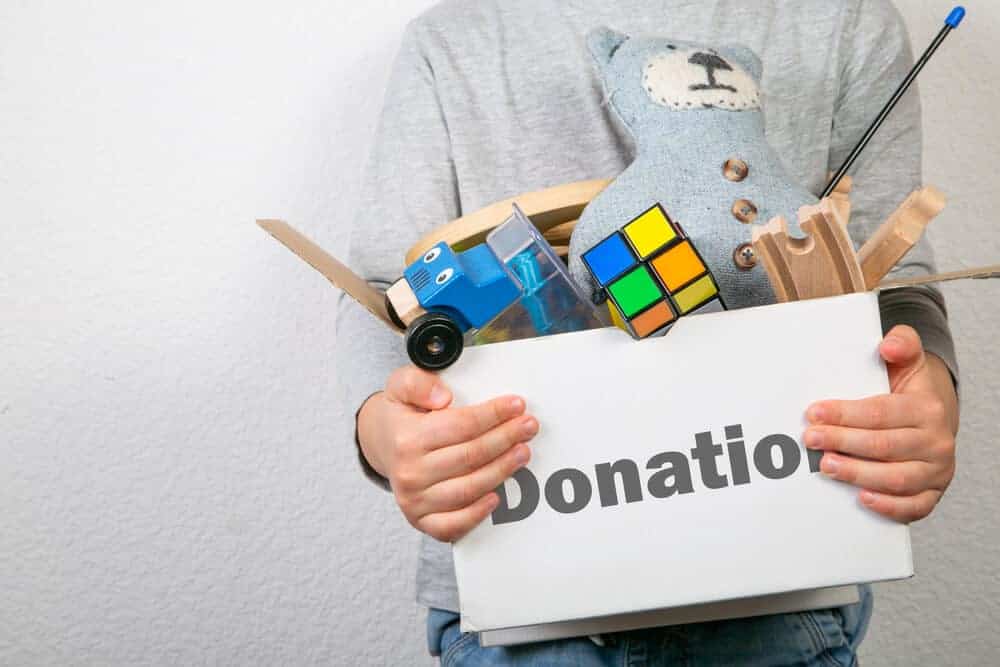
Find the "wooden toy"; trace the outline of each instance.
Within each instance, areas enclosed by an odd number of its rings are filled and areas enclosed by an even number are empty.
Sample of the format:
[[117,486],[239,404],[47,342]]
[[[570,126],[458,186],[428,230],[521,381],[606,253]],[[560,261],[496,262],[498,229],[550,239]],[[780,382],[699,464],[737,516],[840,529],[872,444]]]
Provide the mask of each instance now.
[[927,225],[942,211],[945,205],[945,196],[933,186],[928,186],[912,193],[878,230],[868,239],[858,252],[858,257],[864,278],[865,289],[874,289],[889,271],[918,241]]
[[[589,180],[564,184],[503,200],[473,212],[435,229],[410,248],[405,259],[408,265],[415,261],[437,243],[444,242],[456,250],[466,249],[484,241],[488,233],[508,218],[512,207],[515,203],[543,234],[565,223],[575,222],[584,208],[595,195],[605,188],[610,180]],[[560,237],[567,241],[571,228],[561,230]]]
[[673,222],[660,204],[656,204],[584,253],[582,259],[608,303],[613,322],[637,338],[644,338],[662,331],[679,317],[690,313],[711,303],[723,307],[718,287],[705,262],[677,224]]
[[[402,277],[381,293],[284,221],[260,220],[258,224],[397,332],[404,332],[408,355],[415,365],[428,370],[442,370],[458,360],[468,333],[479,343],[542,336],[603,326],[590,302],[576,288],[560,259],[516,204],[512,204],[513,215],[494,229],[486,229],[485,241],[458,253],[444,241],[437,242],[406,268]],[[542,218],[555,219],[564,213],[545,211]],[[572,193],[573,187],[561,191]]]
[[851,211],[850,193],[853,186],[853,179],[849,176],[844,176],[837,184],[833,192],[827,197],[838,213],[840,218],[845,225],[849,223]]
[[[459,254],[442,242],[429,249],[421,258],[406,268],[403,277],[390,286],[394,294],[402,294],[402,301],[411,308],[414,300],[427,311],[407,325],[406,344],[408,353],[415,364],[426,369],[442,369],[457,360],[463,349],[463,334],[470,329],[481,327],[517,300],[521,290],[486,244],[479,244]],[[396,311],[391,296],[387,301],[391,311]]]
[[861,269],[839,210],[827,198],[817,205],[804,207],[799,210],[799,225],[808,235],[803,238],[790,237],[787,230],[787,221],[779,217],[753,230],[753,246],[757,256],[763,263],[778,301],[783,302],[857,292],[865,290]]
[[754,250],[764,265],[779,302],[843,294],[878,288],[883,278],[918,241],[929,222],[943,210],[945,203],[944,194],[930,185],[911,194],[895,212],[885,221],[856,254],[846,231],[846,221],[840,216],[845,204],[833,202],[833,198],[823,199],[818,206],[802,208],[799,213],[801,226],[809,235],[803,238],[788,237],[786,222],[778,217],[753,232]]

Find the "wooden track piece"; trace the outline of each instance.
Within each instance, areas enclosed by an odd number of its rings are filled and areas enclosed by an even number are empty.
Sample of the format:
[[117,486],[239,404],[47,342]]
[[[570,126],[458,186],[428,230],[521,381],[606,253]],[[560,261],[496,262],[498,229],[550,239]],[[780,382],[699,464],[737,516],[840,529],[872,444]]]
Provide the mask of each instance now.
[[456,250],[464,250],[484,241],[487,233],[511,216],[512,204],[516,202],[542,233],[558,225],[576,220],[586,205],[609,184],[610,180],[592,180],[571,183],[517,196],[490,205],[434,229],[409,249],[405,257],[407,266],[420,257],[430,248],[443,241]]
[[828,198],[818,204],[799,208],[799,225],[807,235],[801,239],[788,236],[787,221],[779,216],[753,230],[753,243],[755,251],[764,265],[778,301],[784,302],[864,291],[864,281],[853,247],[837,208]]
[[[853,181],[851,176],[845,175],[835,188],[834,193],[849,195],[853,186]],[[831,171],[827,178],[832,178],[833,174]]]
[[257,220],[257,224],[296,255],[317,270],[335,286],[346,293],[393,330],[400,331],[390,318],[386,305],[385,293],[376,289],[342,263],[300,232],[281,220]]
[[[832,194],[828,197],[838,211],[845,225],[849,223],[851,210],[850,195],[853,185],[853,180],[851,176],[845,175],[837,185]],[[833,172],[828,172],[827,177],[828,182],[834,176]]]
[[851,211],[850,193],[853,185],[853,182],[850,176],[844,176],[837,186],[833,193],[829,197],[830,201],[837,210],[845,225],[849,223]]
[[845,225],[849,223],[851,211],[851,203],[849,198],[835,192],[828,198],[832,205],[837,211],[839,218],[843,221]]
[[900,207],[880,226],[858,252],[858,258],[861,265],[866,289],[874,289],[884,277],[913,246],[917,243],[926,227],[945,207],[945,196],[933,186],[927,186],[910,194]]

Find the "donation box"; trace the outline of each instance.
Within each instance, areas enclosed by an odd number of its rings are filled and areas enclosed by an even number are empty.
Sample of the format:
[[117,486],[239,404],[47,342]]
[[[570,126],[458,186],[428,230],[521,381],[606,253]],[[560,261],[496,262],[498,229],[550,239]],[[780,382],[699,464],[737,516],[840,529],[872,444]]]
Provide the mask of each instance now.
[[801,445],[807,405],[819,399],[855,399],[888,392],[887,372],[878,354],[881,331],[877,294],[870,292],[681,318],[665,336],[637,341],[617,329],[609,328],[472,347],[442,376],[454,392],[456,404],[470,404],[511,392],[523,396],[540,423],[529,464],[503,485],[498,510],[453,547],[464,631],[487,631],[710,603],[907,577],[913,574],[908,527],[877,515],[859,504],[856,489],[818,473],[819,456]]

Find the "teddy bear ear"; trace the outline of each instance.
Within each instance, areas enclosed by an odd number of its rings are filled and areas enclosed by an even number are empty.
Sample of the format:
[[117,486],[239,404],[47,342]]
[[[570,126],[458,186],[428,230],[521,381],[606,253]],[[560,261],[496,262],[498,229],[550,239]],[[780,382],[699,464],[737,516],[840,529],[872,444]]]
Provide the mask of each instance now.
[[603,66],[608,64],[619,47],[629,38],[624,34],[603,26],[592,29],[588,34],[586,40],[588,49],[595,60],[599,65]]
[[737,44],[728,46],[723,49],[725,54],[729,56],[749,72],[754,79],[759,85],[762,75],[762,63],[758,55],[751,49],[741,44]]

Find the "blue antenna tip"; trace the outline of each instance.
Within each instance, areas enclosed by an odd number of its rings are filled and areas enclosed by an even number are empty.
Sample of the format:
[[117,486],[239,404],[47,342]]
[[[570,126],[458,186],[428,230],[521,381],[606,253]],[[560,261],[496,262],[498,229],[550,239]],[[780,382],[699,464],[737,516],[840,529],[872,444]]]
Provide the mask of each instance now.
[[966,12],[965,8],[962,6],[956,6],[950,13],[944,23],[952,28],[958,28],[965,16]]

